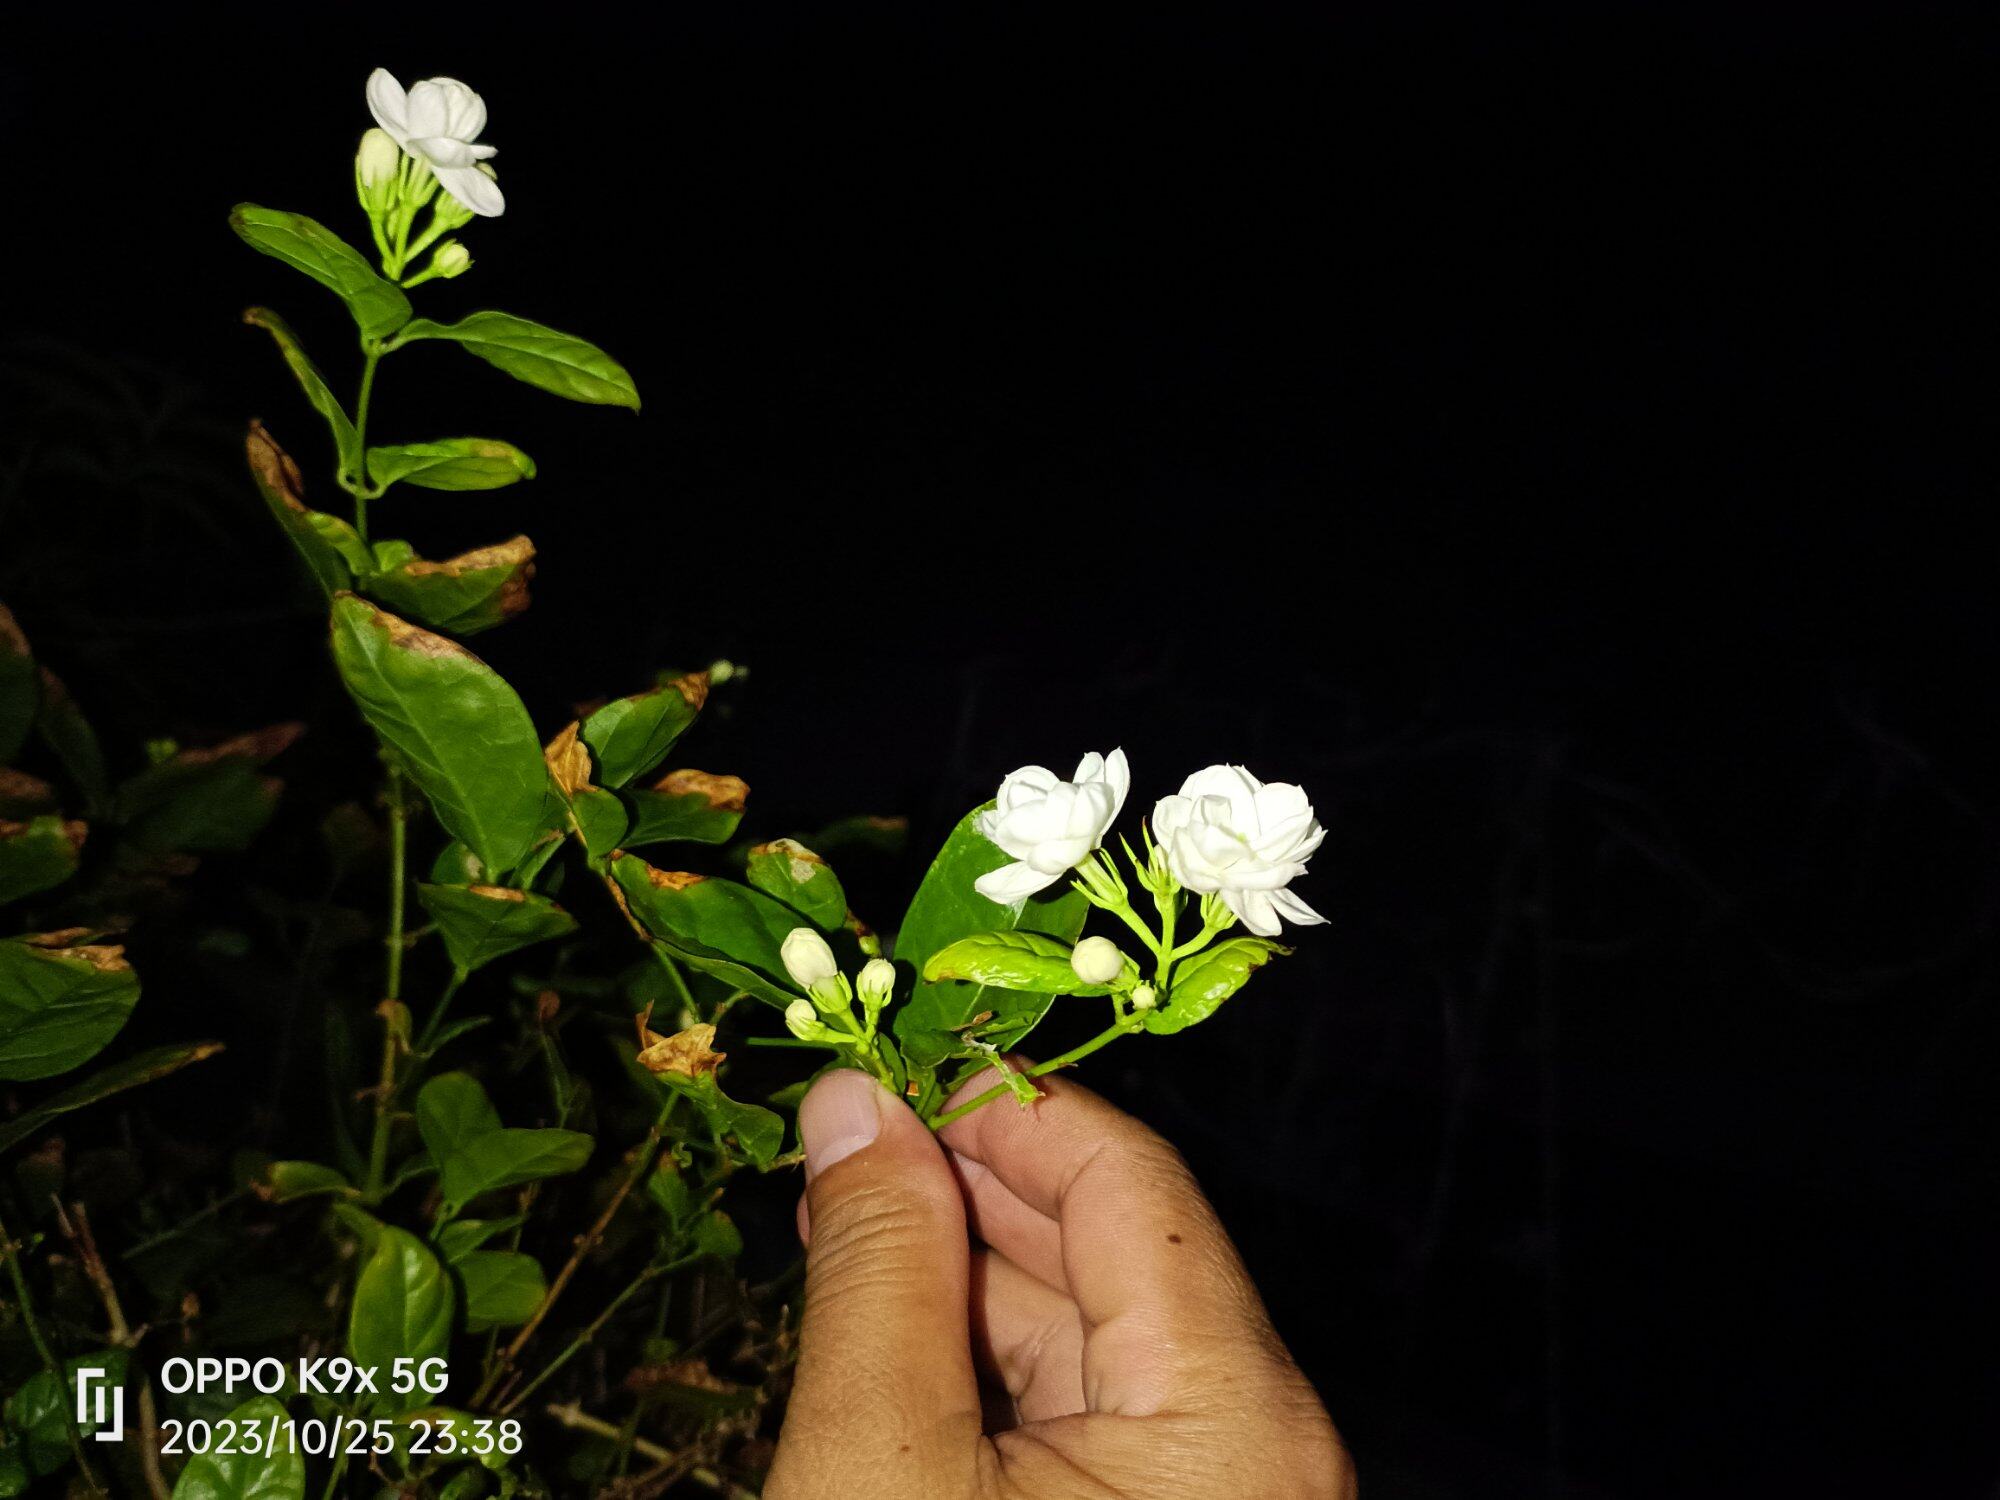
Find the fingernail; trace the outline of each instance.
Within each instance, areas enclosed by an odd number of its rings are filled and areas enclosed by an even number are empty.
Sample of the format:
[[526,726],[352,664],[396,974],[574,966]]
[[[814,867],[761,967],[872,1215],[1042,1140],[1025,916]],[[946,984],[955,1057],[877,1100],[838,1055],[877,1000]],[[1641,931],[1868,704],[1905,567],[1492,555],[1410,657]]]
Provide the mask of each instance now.
[[856,1070],[844,1069],[824,1075],[812,1088],[800,1106],[799,1127],[806,1154],[807,1180],[872,1143],[878,1137],[882,1122],[880,1103],[884,1093],[871,1077]]

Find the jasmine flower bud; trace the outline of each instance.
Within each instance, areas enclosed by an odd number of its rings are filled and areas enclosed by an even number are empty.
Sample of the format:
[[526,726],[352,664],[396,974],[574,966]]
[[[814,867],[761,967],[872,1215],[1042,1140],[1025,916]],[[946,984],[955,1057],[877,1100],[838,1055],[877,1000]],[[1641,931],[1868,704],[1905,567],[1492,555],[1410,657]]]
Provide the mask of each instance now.
[[1086,937],[1075,945],[1071,958],[1071,965],[1080,980],[1088,984],[1109,984],[1118,978],[1125,966],[1125,956],[1110,939],[1100,936]]

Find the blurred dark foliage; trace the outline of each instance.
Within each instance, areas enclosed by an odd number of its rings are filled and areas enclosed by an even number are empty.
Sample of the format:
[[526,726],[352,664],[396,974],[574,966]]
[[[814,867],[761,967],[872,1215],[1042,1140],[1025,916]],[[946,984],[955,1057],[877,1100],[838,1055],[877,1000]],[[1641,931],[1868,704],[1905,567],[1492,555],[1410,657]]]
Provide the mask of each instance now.
[[[518,32],[409,17],[296,33],[162,12],[89,44],[93,106],[64,145],[16,150],[8,174],[16,207],[74,202],[76,164],[125,151],[134,164],[11,301],[0,379],[0,594],[118,745],[301,717],[286,809],[257,852],[201,871],[200,919],[151,938],[131,1041],[218,1033],[232,1052],[134,1106],[160,1131],[144,1161],[193,1203],[230,1149],[295,1147],[304,1054],[273,1052],[312,993],[282,909],[321,895],[320,818],[369,787],[367,751],[322,660],[319,615],[239,472],[240,424],[256,414],[323,473],[307,414],[239,305],[279,304],[346,384],[339,309],[232,241],[223,214],[245,196],[353,227],[346,157],[369,67],[464,76],[489,97],[510,215],[469,237],[480,266],[437,304],[518,306],[605,343],[635,370],[645,415],[560,410],[430,349],[389,368],[480,430],[522,441],[544,477],[497,496],[402,498],[377,523],[435,552],[529,530],[543,553],[535,610],[479,644],[551,725],[568,705],[726,654],[753,668],[688,756],[750,780],[759,835],[799,834],[852,810],[910,815],[910,854],[849,878],[862,911],[893,912],[950,820],[1011,766],[1124,743],[1146,798],[1215,758],[1307,785],[1333,832],[1304,893],[1333,919],[1190,1046],[1129,1045],[1090,1077],[1177,1140],[1213,1191],[1290,1341],[1351,1438],[1370,1495],[1990,1495],[1996,1491],[1997,1063],[1993,554],[1983,534],[1987,430],[1990,17],[1948,6],[1531,9],[1419,5],[1154,11],[889,6],[570,11]],[[0,66],[9,138],[60,111],[81,37],[37,22]]]

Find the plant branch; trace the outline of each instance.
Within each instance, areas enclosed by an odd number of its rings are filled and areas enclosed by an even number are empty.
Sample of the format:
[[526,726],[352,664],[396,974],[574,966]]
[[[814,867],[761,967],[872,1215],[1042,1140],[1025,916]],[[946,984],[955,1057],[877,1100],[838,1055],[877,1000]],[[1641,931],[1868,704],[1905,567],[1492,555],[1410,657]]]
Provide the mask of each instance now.
[[0,1221],[0,1256],[4,1256],[16,1295],[23,1327],[45,1368],[57,1385],[64,1428],[79,1470],[92,1493],[101,1495],[105,1493],[87,1459],[64,1377],[62,1363],[55,1358],[34,1315],[31,1294],[19,1257],[19,1248],[4,1224]]
[[[1016,1075],[1031,1078],[1040,1077],[1070,1066],[1122,1036],[1139,1028],[1137,1018],[1122,1018],[1103,1032],[1067,1052]],[[987,1090],[968,1102],[934,1117],[927,1123],[934,1132],[974,1112],[988,1103],[1011,1092],[1010,1084],[1002,1083]]]
[[[139,1340],[127,1324],[115,1286],[96,1245],[83,1204],[75,1203],[66,1212],[58,1199],[56,1207],[59,1226],[77,1252],[82,1267],[105,1310],[110,1342],[128,1351],[136,1351]],[[161,1469],[158,1442],[157,1413],[150,1381],[141,1369],[139,1373],[138,1407],[140,1422],[139,1459],[147,1489],[154,1500],[170,1500],[170,1492]]]
[[635,1152],[632,1167],[589,1230],[578,1238],[574,1250],[544,1294],[537,1308],[487,1373],[468,1405],[478,1407],[491,1395],[518,1358],[588,1254],[600,1242],[620,1207],[653,1163],[662,1139],[667,1121],[678,1095],[667,1098],[647,1135]]
[[630,1281],[592,1322],[583,1329],[550,1364],[516,1393],[512,1394],[498,1409],[499,1415],[506,1416],[517,1410],[531,1395],[551,1378],[572,1358],[592,1342],[599,1331],[629,1300],[654,1281],[694,1264],[703,1257],[699,1252],[669,1261],[648,1266]]

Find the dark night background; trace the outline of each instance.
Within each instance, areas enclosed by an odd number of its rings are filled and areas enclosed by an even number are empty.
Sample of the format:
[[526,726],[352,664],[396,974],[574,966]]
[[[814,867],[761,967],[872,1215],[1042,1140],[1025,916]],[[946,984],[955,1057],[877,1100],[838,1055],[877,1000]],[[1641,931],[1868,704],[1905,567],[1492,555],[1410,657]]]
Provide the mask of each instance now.
[[[1208,1184],[1376,1496],[1996,1495],[1998,1163],[1993,553],[1982,529],[1991,405],[1992,39],[1970,6],[1043,7],[540,7],[532,20],[369,8],[306,21],[166,8],[118,25],[11,24],[0,66],[12,272],[0,369],[0,594],[119,746],[297,716],[316,725],[287,770],[305,788],[361,744],[320,652],[321,619],[239,468],[241,422],[257,414],[320,476],[325,443],[243,304],[281,307],[344,391],[354,378],[351,330],[334,299],[238,244],[224,222],[237,198],[303,210],[361,238],[348,175],[368,69],[462,76],[487,97],[509,214],[465,234],[478,268],[418,297],[434,317],[493,304],[596,338],[634,371],[644,414],[563,405],[435,345],[385,365],[376,431],[406,440],[467,429],[520,440],[542,477],[496,496],[392,496],[376,522],[436,555],[528,530],[542,554],[534,610],[477,644],[552,727],[570,704],[726,655],[753,671],[686,758],[751,781],[751,831],[798,834],[851,810],[909,815],[912,854],[875,884],[893,902],[951,820],[1014,765],[1125,744],[1142,806],[1212,759],[1307,785],[1332,832],[1302,893],[1333,919],[1190,1044],[1131,1044],[1088,1076],[1177,1140]],[[152,983],[143,1023],[245,1039],[180,1101],[192,1110],[260,1095],[260,994]]]

